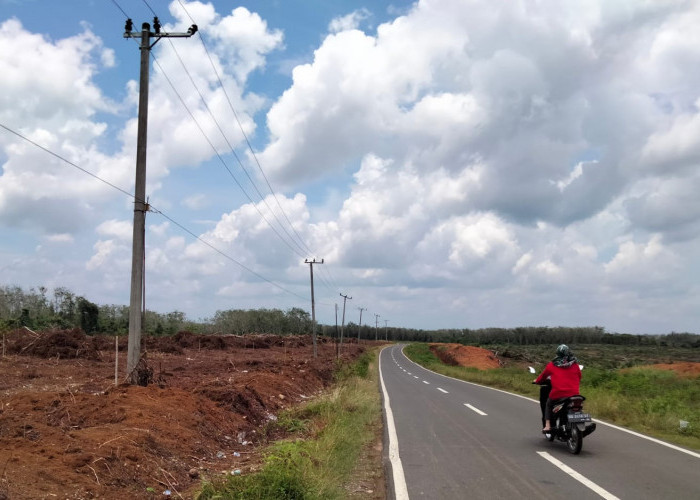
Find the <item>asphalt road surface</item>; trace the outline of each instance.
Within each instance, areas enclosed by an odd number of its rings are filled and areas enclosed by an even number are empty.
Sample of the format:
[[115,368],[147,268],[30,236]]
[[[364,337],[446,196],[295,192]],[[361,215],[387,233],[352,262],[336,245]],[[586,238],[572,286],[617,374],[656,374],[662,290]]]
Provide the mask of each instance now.
[[[424,369],[403,356],[401,344],[383,349],[380,356],[380,366],[388,444],[384,449],[390,466],[387,476],[396,499],[492,499],[505,498],[570,499],[700,499],[700,454],[662,443],[597,421],[597,430],[584,439],[583,449],[579,455],[569,453],[564,442],[547,442],[542,435],[539,403],[523,397],[445,377]],[[530,373],[524,372],[522,377],[533,378]]]

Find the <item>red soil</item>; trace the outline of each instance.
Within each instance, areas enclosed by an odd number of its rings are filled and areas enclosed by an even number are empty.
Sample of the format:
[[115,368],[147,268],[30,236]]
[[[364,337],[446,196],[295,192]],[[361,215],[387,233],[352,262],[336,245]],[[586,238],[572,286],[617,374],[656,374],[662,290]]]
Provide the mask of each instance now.
[[670,370],[676,372],[680,376],[684,378],[693,378],[700,377],[700,363],[696,362],[676,362],[678,363],[663,364],[659,364],[644,366],[644,368],[652,368],[662,370]]
[[[170,490],[173,497],[191,498],[201,479],[238,469],[244,474],[259,466],[260,426],[274,419],[277,412],[316,395],[332,382],[336,346],[327,339],[319,339],[319,357],[314,360],[311,339],[305,336],[281,337],[268,335],[230,336],[201,336],[182,332],[174,337],[144,339],[146,358],[154,382],[145,387],[114,384],[114,337],[87,337],[77,331],[57,331],[40,334],[18,331],[7,335],[7,354],[0,362],[0,499],[91,498],[118,499],[131,498],[163,498],[163,491]],[[353,343],[343,345],[342,359],[356,358],[365,348]],[[126,338],[121,338],[119,348],[119,364],[123,380],[126,361]]]
[[429,349],[434,353],[444,362],[448,364],[470,367],[474,367],[482,370],[495,368],[499,368],[501,365],[497,357],[490,351],[481,348],[456,344],[431,344]]

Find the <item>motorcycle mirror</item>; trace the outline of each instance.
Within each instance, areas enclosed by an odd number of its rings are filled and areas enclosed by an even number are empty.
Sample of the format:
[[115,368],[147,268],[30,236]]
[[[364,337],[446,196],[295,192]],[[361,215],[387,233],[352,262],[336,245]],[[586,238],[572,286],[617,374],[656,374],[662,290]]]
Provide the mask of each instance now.
[[535,373],[536,373],[535,369],[533,367],[529,366],[528,369],[529,367],[529,372],[534,374]]
[[579,364],[579,367],[582,371],[584,367],[584,365]]

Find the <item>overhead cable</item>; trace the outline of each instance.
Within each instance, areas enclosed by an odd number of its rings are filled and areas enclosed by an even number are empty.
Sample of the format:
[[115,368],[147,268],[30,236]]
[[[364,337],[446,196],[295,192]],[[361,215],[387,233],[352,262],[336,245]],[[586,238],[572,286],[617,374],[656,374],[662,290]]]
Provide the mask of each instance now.
[[[202,243],[237,265],[255,276],[287,293],[291,294],[305,301],[308,299],[261,275],[238,261],[199,236],[172,218],[149,203],[149,206],[152,211],[161,215],[166,219]],[[138,202],[146,203],[146,200],[138,200],[136,196],[72,162],[60,155],[39,144],[20,133],[5,125],[0,122],[0,127],[67,164],[111,187],[133,199]]]

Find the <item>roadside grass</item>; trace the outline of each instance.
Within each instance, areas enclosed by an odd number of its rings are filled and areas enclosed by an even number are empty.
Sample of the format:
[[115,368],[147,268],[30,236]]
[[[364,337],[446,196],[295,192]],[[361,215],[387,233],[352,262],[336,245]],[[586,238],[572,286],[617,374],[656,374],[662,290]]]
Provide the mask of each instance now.
[[[600,367],[615,364],[611,360],[601,358],[604,348],[595,351],[598,357],[585,360],[578,356],[586,364],[581,383],[581,393],[586,396],[586,410],[596,418],[683,446],[693,449],[700,449],[700,378],[680,378],[674,372],[657,370],[638,366],[622,370]],[[527,361],[497,369],[487,370],[445,365],[430,350],[428,344],[417,343],[406,346],[404,352],[411,360],[433,371],[452,377],[529,396],[538,400],[539,388],[531,384],[535,376],[527,371]],[[523,356],[532,360],[529,364],[539,371],[548,359],[532,352]],[[532,346],[551,358],[552,349],[545,350],[540,346]],[[680,428],[680,420],[688,422],[687,427]]]
[[381,403],[378,390],[377,354],[376,350],[362,355],[356,363],[340,367],[336,373],[336,384],[328,393],[307,404],[282,413],[270,428],[264,430],[264,434],[272,436],[282,433],[286,434],[286,438],[270,445],[264,452],[264,465],[261,471],[250,475],[228,476],[224,479],[213,479],[204,482],[200,491],[195,498],[202,500],[209,499],[342,499],[348,496],[343,486],[351,481],[350,475],[361,453],[374,437],[373,429],[382,424]]

